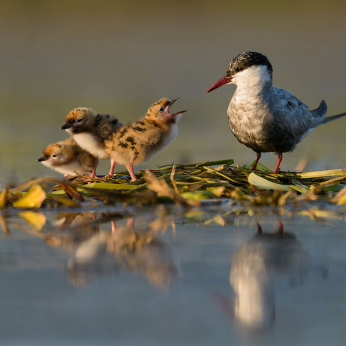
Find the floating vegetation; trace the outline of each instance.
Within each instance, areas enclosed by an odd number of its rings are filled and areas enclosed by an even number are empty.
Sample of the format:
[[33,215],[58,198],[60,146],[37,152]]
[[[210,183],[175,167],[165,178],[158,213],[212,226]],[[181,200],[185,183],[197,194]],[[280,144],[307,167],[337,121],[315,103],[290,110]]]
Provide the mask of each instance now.
[[118,203],[137,204],[146,204],[174,202],[183,206],[198,206],[209,200],[217,201],[230,200],[249,205],[273,205],[284,206],[289,200],[293,203],[301,201],[312,201],[316,200],[338,204],[346,204],[346,169],[341,169],[311,172],[281,172],[277,174],[268,173],[269,169],[259,163],[256,172],[250,170],[251,165],[243,167],[234,164],[234,160],[210,161],[185,165],[179,164],[165,165],[152,170],[141,170],[136,173],[138,180],[132,183],[126,172],[115,173],[113,177],[108,177],[94,179],[79,175],[66,180],[49,177],[35,179],[14,187],[7,186],[0,190],[0,208],[12,208],[31,209],[63,207],[80,207],[86,203],[92,206]]

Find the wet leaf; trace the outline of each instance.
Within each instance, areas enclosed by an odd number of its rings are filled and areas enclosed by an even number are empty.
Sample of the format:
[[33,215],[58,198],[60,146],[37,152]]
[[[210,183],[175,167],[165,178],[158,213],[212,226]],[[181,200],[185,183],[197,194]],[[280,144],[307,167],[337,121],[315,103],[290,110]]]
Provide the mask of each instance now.
[[19,208],[39,208],[46,197],[46,193],[45,192],[40,185],[34,185],[29,189],[28,193],[17,201],[13,203],[13,206]]
[[248,200],[249,198],[238,188],[237,188],[233,191],[232,191],[230,195],[231,197],[232,198],[240,200]]
[[294,186],[291,185],[290,187],[294,189],[303,194],[305,194],[309,192],[309,188],[301,183],[297,180],[296,179],[292,179],[292,181],[294,185]]
[[253,185],[261,189],[269,190],[273,190],[288,191],[290,187],[289,185],[283,185],[275,183],[261,177],[254,173],[251,173],[248,178],[248,182],[252,185]]
[[225,187],[221,187],[211,188],[206,190],[195,192],[186,192],[181,194],[182,197],[187,199],[196,200],[201,200],[211,198],[220,197],[224,191],[225,189]]
[[336,202],[339,205],[345,205],[346,203],[346,186],[340,191],[339,191],[333,199],[332,201]]
[[32,211],[25,211],[19,213],[19,216],[27,222],[31,227],[34,231],[40,231],[46,223],[46,218],[43,213],[39,213]]
[[1,209],[5,208],[7,199],[7,188],[5,187],[0,193],[0,209]]
[[75,202],[72,200],[71,199],[59,196],[52,196],[53,199],[57,201],[63,205],[67,207],[79,207],[80,205],[80,204]]
[[137,185],[123,184],[119,184],[100,182],[93,182],[95,183],[88,184],[87,187],[89,188],[93,188],[111,190],[115,189],[122,190],[130,190],[134,189],[138,187]]

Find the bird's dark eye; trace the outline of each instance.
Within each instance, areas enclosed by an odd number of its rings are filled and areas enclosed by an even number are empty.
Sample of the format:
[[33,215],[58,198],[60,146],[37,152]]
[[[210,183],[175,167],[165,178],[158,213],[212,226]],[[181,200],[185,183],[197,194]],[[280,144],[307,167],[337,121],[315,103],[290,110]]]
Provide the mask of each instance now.
[[162,112],[164,111],[164,107],[161,107],[159,111]]
[[78,122],[82,122],[83,120],[83,118],[81,118],[76,121]]
[[56,157],[58,155],[52,155],[52,157]]

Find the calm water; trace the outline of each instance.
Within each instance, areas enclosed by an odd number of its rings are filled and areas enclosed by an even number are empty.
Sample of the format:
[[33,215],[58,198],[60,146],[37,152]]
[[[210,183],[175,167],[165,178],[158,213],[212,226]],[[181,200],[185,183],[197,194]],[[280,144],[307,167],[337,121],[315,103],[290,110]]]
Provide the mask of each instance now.
[[[229,60],[244,50],[258,51],[268,56],[274,68],[274,85],[290,90],[314,109],[323,98],[327,101],[330,115],[346,111],[345,92],[346,27],[344,21],[345,1],[291,1],[286,3],[270,0],[260,1],[177,1],[173,4],[155,1],[87,1],[73,0],[54,2],[36,0],[30,1],[2,0],[0,6],[0,156],[0,181],[29,179],[34,176],[52,173],[37,161],[46,145],[67,137],[60,129],[68,112],[75,107],[85,106],[117,116],[125,123],[142,117],[151,104],[162,97],[182,97],[174,106],[174,110],[187,109],[180,122],[179,136],[171,146],[142,166],[153,167],[173,162],[180,163],[232,158],[240,165],[251,163],[254,159],[254,153],[236,141],[228,127],[226,111],[235,86],[226,86],[206,95],[206,91],[225,73]],[[308,170],[346,167],[343,154],[346,118],[318,129],[304,140],[294,152],[284,156],[282,169],[293,169],[303,156],[309,159]],[[275,168],[276,156],[266,153],[261,161],[270,167]],[[102,162],[100,174],[108,172],[108,162]]]
[[[254,216],[229,205],[209,209],[186,211],[178,209],[167,210],[163,207],[141,210],[120,207],[107,210],[47,211],[33,219],[44,228],[38,231],[13,211],[7,217],[10,234],[2,234],[0,244],[1,294],[0,342],[5,345],[229,345],[343,345],[346,335],[343,323],[346,316],[345,234],[344,211],[338,217],[315,222],[297,212],[283,214],[284,234],[278,234],[278,215],[265,208]],[[124,123],[140,118],[152,103],[162,97],[182,97],[174,106],[174,110],[187,109],[179,124],[179,135],[173,144],[141,167],[232,158],[240,165],[251,163],[255,155],[233,137],[228,127],[226,110],[235,86],[226,86],[208,95],[204,94],[225,72],[229,61],[242,51],[251,50],[266,54],[274,67],[274,85],[288,89],[314,109],[323,98],[327,101],[330,115],[346,111],[345,92],[346,25],[344,21],[345,1],[292,1],[285,3],[271,0],[240,2],[216,0],[163,2],[62,0],[58,2],[3,0],[0,6],[0,182],[16,182],[47,174],[58,175],[36,162],[46,145],[67,137],[60,129],[68,112],[75,107],[85,106],[117,116]],[[344,147],[346,118],[318,129],[306,138],[293,153],[284,155],[282,169],[293,169],[303,156],[309,160],[307,170],[345,167]],[[272,168],[276,166],[276,156],[267,153],[260,162]],[[102,162],[98,174],[108,172],[109,162]],[[257,234],[256,220],[262,225],[263,233]]]
[[[0,340],[3,345],[194,345],[294,345],[343,345],[346,336],[343,322],[346,317],[346,257],[344,249],[346,242],[344,214],[338,214],[339,219],[324,219],[324,223],[311,221],[305,216],[281,217],[285,231],[280,235],[277,214],[250,217],[230,205],[186,211],[160,206],[148,211],[135,211],[131,209],[113,208],[101,214],[94,210],[84,210],[83,214],[48,212],[41,216],[46,222],[41,231],[36,231],[17,215],[9,215],[8,222],[10,234],[2,234],[0,244],[1,276],[0,285],[1,299]],[[263,229],[262,234],[257,234],[256,219]]]

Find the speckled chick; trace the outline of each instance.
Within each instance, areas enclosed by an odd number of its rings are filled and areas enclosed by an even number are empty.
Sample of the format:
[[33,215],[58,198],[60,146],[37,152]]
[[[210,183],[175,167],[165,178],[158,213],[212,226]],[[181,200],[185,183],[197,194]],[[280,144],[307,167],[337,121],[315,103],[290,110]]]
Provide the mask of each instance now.
[[120,164],[124,164],[128,170],[131,177],[131,181],[135,181],[136,177],[134,173],[133,164],[139,164],[150,159],[155,154],[166,147],[176,138],[178,131],[178,127],[177,123],[182,113],[186,110],[175,113],[170,113],[170,108],[178,97],[170,101],[166,98],[162,98],[151,106],[145,116],[139,120],[128,124],[119,131],[113,135],[111,140],[106,140],[105,144],[107,152],[113,160]]
[[92,110],[88,108],[75,108],[66,116],[66,124],[60,128],[63,129],[73,136],[78,145],[96,157],[95,165],[91,175],[94,179],[96,176],[96,169],[99,159],[107,159],[111,158],[111,166],[108,176],[113,176],[115,162],[109,155],[105,146],[105,141],[111,139],[116,132],[122,127],[122,123],[114,117],[107,114],[97,114]]
[[72,137],[67,139],[50,145],[43,151],[43,156],[37,160],[37,161],[50,168],[62,174],[66,177],[70,175],[76,175],[73,170],[81,174],[88,172],[92,172],[96,159],[96,158],[86,151],[81,148]]

